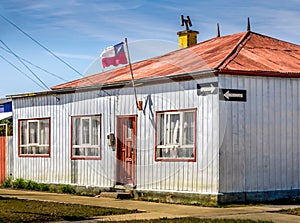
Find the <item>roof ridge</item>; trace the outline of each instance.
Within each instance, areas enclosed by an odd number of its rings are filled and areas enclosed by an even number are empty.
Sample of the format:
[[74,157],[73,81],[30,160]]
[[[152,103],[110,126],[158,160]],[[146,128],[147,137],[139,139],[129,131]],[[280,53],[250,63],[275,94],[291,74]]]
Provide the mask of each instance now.
[[296,43],[292,42],[289,42],[285,40],[277,38],[278,37],[269,36],[264,34],[253,32],[252,32],[253,34],[263,37],[269,38],[279,42],[283,42],[287,44],[299,47],[300,45]]
[[[223,61],[221,61],[219,65],[217,65],[216,69],[224,69],[238,54],[242,48],[249,39],[251,33],[252,33],[251,31],[247,31],[243,37],[241,39],[236,45],[225,58]],[[225,67],[222,67],[223,66]]]

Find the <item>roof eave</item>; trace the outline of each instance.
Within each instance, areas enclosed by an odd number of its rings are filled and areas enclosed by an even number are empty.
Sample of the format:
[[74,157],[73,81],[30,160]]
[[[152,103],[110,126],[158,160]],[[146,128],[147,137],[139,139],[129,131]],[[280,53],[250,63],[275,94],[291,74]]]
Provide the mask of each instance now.
[[292,78],[300,78],[300,72],[288,72],[270,71],[253,71],[237,70],[223,69],[219,69],[218,74],[218,75],[223,74],[237,75],[252,76],[256,76],[271,77],[275,77]]
[[[89,86],[77,87],[64,88],[58,89],[53,89],[49,91],[36,92],[21,94],[12,95],[8,95],[7,98],[12,98],[12,99],[29,97],[49,95],[58,96],[56,95],[80,92],[95,90],[101,90],[116,89],[126,87],[132,87],[132,83],[131,79],[126,81],[118,82],[102,84]],[[134,80],[136,87],[140,87],[148,85],[167,83],[171,81],[178,82],[191,80],[211,77],[215,77],[218,73],[218,70],[214,69],[209,69],[211,70],[206,70],[194,72],[185,73],[183,74],[160,77],[143,78]]]
[[[172,75],[160,77],[155,77],[145,78],[135,79],[134,82],[137,87],[149,85],[160,84],[170,82],[170,80],[176,82],[198,79],[210,77],[215,77],[219,71],[215,69],[208,69],[210,70],[206,70],[194,72],[190,72],[176,75]],[[57,93],[61,93],[65,92],[68,93],[72,91],[86,91],[104,89],[102,90],[112,89],[116,89],[126,87],[132,87],[132,80],[127,80],[125,81],[116,82],[112,83],[109,83],[94,85],[79,87],[64,88],[58,89],[53,89],[52,92]]]

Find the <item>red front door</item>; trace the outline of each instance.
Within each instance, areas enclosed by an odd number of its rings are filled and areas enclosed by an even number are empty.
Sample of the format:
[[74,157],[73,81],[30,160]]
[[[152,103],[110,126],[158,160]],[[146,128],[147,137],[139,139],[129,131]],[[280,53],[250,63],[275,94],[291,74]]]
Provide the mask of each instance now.
[[117,179],[117,184],[126,185],[130,185],[134,186],[136,182],[135,183],[136,169],[136,116],[118,116],[117,119],[117,158],[117,173],[116,171]]
[[5,177],[6,173],[6,137],[4,136],[0,136],[0,184],[4,182],[6,175]]

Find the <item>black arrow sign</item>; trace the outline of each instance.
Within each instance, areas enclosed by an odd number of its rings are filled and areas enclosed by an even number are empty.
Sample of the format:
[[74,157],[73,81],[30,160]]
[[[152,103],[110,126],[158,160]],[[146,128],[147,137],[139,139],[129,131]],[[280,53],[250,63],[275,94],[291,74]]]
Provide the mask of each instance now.
[[218,82],[212,82],[210,83],[205,83],[197,84],[197,95],[200,96],[204,96],[210,94],[216,94],[217,92],[218,86]]
[[245,102],[247,101],[246,94],[247,93],[246,90],[234,89],[220,89],[220,95],[219,99],[221,100],[228,101],[236,101]]

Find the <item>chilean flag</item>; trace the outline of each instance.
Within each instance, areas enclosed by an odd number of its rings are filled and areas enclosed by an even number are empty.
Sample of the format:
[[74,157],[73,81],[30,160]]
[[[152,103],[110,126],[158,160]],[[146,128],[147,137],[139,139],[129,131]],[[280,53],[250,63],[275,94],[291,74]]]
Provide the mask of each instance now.
[[126,64],[128,63],[126,55],[124,48],[124,43],[122,42],[118,44],[111,47],[109,47],[104,50],[101,55],[102,63],[103,68],[108,67],[111,65],[116,66],[117,66],[120,64]]

